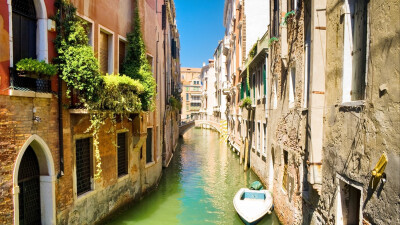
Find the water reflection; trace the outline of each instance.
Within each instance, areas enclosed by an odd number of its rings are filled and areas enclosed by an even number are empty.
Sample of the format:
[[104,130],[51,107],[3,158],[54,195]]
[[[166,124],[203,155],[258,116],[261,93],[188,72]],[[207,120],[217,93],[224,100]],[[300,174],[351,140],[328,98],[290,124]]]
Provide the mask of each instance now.
[[[219,134],[213,131],[201,129],[191,129],[184,136],[168,168],[163,171],[163,176],[157,189],[142,200],[129,209],[119,213],[108,224],[122,224],[171,225],[180,224],[184,225],[225,224],[243,224],[234,209],[232,201],[235,194],[241,187],[247,186],[258,178],[250,171],[244,172],[238,161],[238,156],[230,151],[224,143],[220,143]],[[276,225],[279,224],[275,214],[265,217],[259,224],[263,225],[270,224]]]

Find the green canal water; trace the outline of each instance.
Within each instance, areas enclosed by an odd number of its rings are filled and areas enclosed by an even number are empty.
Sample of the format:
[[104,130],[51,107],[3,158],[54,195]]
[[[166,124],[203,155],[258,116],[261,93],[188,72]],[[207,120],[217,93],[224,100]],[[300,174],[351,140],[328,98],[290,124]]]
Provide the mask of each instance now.
[[[249,186],[253,181],[257,180],[256,176],[252,171],[243,172],[242,165],[239,165],[239,160],[238,156],[228,149],[225,143],[220,143],[219,134],[211,130],[197,129],[191,129],[185,133],[184,137],[180,141],[178,148],[168,168],[164,169],[160,183],[156,190],[150,193],[141,200],[129,208],[118,213],[106,224],[117,225],[195,225],[218,224],[230,225],[235,224],[243,224],[235,210],[232,201],[235,194],[240,188]],[[278,225],[279,223],[275,214],[265,216],[263,220],[257,224],[264,225]]]

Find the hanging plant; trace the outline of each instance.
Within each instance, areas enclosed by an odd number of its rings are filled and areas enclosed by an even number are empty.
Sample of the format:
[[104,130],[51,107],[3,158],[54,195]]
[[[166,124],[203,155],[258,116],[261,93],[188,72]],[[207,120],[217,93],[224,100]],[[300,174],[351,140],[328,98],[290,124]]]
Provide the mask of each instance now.
[[55,75],[57,74],[57,69],[55,65],[49,64],[44,61],[39,61],[35,59],[27,58],[25,58],[16,63],[16,70],[19,71],[19,75],[21,76],[25,76],[35,78],[45,79],[49,79]]
[[182,104],[180,100],[179,98],[179,100],[177,99],[173,96],[171,96],[169,100],[169,102],[171,105],[173,109],[181,110],[182,106]]
[[295,15],[295,11],[293,10],[291,11],[286,13],[283,20],[282,25],[286,25],[288,20],[288,18],[289,18]]
[[256,56],[257,52],[257,43],[255,43],[251,49],[249,53],[249,57],[252,58],[254,58]]
[[279,41],[280,40],[276,37],[271,37],[273,38],[270,38],[268,42],[268,46],[271,47],[274,43]]
[[252,101],[250,97],[247,97],[243,99],[239,106],[239,107],[248,109],[249,110],[250,110],[252,105]]

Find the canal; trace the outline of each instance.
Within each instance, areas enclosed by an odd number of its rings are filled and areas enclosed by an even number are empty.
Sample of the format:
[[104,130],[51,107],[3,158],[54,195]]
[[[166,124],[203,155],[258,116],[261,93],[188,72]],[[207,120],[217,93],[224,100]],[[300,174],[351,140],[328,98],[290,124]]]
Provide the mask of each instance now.
[[[243,224],[235,210],[232,201],[235,194],[241,187],[248,187],[253,181],[257,180],[257,176],[251,171],[243,172],[242,165],[239,165],[239,160],[238,156],[228,149],[225,143],[221,143],[218,133],[210,130],[193,128],[185,133],[184,137],[180,139],[180,143],[168,168],[164,170],[160,183],[156,190],[150,193],[133,206],[118,213],[105,224],[118,225],[192,225],[219,224],[233,225],[231,224]],[[275,214],[268,215],[258,224],[263,225],[278,225],[279,223]]]

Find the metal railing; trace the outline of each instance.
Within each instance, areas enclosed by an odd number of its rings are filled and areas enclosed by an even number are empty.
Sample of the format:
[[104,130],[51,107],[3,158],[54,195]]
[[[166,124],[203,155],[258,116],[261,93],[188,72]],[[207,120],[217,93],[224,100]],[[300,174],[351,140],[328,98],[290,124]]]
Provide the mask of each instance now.
[[31,91],[45,93],[51,93],[51,81],[46,79],[38,79],[25,76],[24,76],[12,67],[9,68],[10,78],[10,88],[15,89],[13,90],[27,91]]

